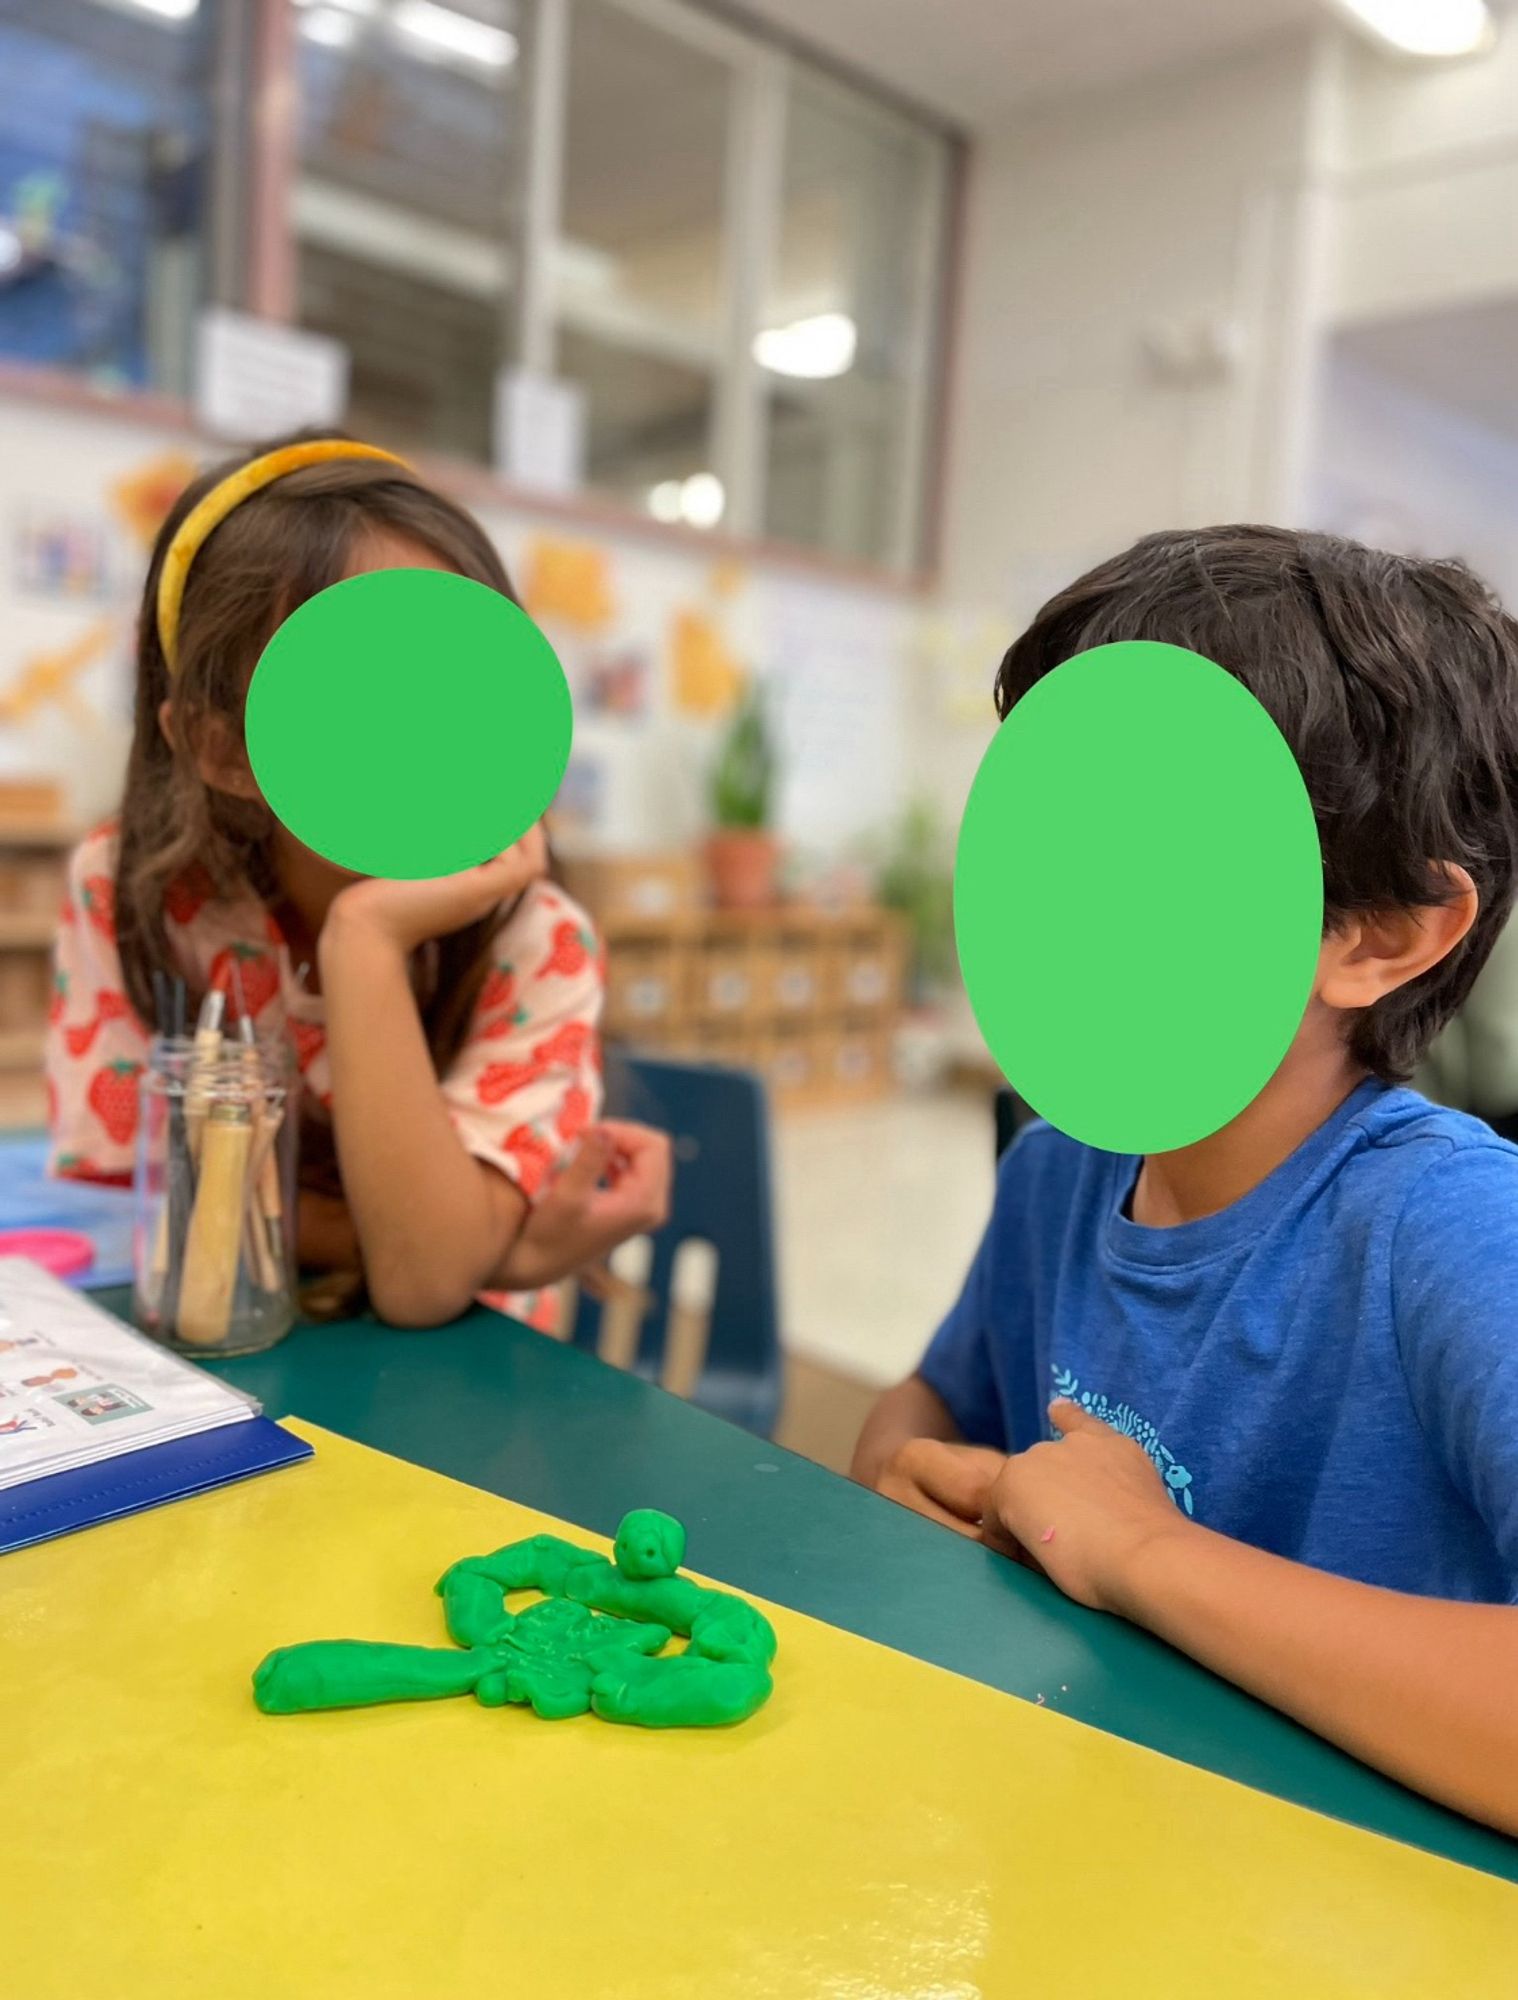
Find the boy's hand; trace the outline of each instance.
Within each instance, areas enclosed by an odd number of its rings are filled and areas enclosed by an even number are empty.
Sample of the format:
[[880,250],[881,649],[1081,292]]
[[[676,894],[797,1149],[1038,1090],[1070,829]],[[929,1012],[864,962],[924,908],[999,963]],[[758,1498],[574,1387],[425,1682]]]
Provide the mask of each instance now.
[[552,1180],[526,1218],[495,1281],[510,1289],[531,1289],[557,1281],[606,1254],[629,1237],[659,1228],[668,1216],[672,1161],[669,1135],[635,1123],[607,1119],[589,1131],[563,1170]]
[[547,870],[547,847],[542,825],[536,825],[501,855],[478,866],[452,875],[412,881],[368,877],[338,892],[322,934],[322,945],[353,926],[380,935],[406,955],[428,940],[450,934],[482,918],[501,905],[510,903]]
[[1129,1585],[1136,1554],[1156,1536],[1185,1535],[1193,1526],[1176,1510],[1156,1469],[1142,1447],[1069,1400],[1052,1404],[1050,1415],[1062,1438],[1040,1443],[1007,1459],[988,1499],[983,1539],[1004,1553],[1030,1558],[1068,1595],[1089,1607],[1129,1615]]
[[896,1450],[875,1482],[879,1493],[969,1538],[977,1538],[996,1480],[1008,1463],[1004,1454],[987,1448],[921,1437],[908,1439]]

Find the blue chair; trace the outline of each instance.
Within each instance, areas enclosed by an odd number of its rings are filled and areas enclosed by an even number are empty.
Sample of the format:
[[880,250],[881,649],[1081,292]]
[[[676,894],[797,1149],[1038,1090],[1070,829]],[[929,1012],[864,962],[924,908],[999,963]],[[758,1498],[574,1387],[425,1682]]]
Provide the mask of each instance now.
[[[699,1406],[764,1437],[771,1435],[780,1408],[781,1365],[767,1104],[761,1081],[751,1073],[712,1065],[623,1056],[617,1065],[626,1081],[618,1096],[627,1115],[671,1134],[675,1164],[670,1219],[655,1237],[635,1372],[657,1381],[663,1367],[675,1256],[682,1243],[697,1237],[713,1246],[718,1259],[706,1362],[690,1399]],[[601,1304],[581,1291],[572,1336],[575,1344],[595,1351],[601,1334]]]

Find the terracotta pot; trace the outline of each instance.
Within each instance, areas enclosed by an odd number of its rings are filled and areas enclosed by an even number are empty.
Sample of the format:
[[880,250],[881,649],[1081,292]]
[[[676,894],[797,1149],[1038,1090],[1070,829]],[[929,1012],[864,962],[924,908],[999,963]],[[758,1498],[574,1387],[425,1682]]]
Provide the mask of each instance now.
[[707,860],[716,906],[728,909],[756,909],[774,905],[780,845],[773,834],[761,829],[723,829],[710,834],[707,843]]

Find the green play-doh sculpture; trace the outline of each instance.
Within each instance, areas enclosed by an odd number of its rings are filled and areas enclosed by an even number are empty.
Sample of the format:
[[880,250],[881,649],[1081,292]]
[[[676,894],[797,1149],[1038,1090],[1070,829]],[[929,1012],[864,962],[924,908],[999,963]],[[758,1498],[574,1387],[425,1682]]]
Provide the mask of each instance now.
[[[767,1620],[746,1601],[677,1574],[686,1549],[682,1524],[656,1510],[637,1510],[623,1517],[611,1561],[555,1536],[538,1535],[453,1564],[435,1586],[456,1651],[346,1639],[304,1643],[272,1651],[253,1673],[254,1700],[264,1714],[286,1714],[471,1694],[484,1706],[529,1705],[539,1717],[558,1719],[590,1712],[609,1720],[655,1728],[720,1726],[746,1720],[769,1698],[776,1637]],[[528,1589],[540,1593],[536,1601],[513,1613],[506,1597]],[[676,1635],[688,1641],[683,1652],[666,1656],[664,1649]]]

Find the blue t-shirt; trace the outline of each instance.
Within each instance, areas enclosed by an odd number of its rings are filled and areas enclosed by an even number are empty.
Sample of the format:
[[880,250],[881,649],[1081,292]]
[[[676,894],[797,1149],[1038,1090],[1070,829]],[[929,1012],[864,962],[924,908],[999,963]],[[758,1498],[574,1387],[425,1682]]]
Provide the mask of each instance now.
[[1446,1598],[1518,1602],[1518,1151],[1476,1120],[1431,1104],[1413,1091],[1368,1081],[1258,1187],[1222,1212],[1171,1228],[1142,1227],[1126,1215],[1140,1161],[1084,1147],[1042,1123],[1027,1128],[1002,1162],[991,1220],[959,1300],[935,1336],[920,1369],[970,1441],[1018,1451],[1049,1435],[1048,1403],[1068,1396],[1143,1445],[1183,1510],[1223,1534],[1354,1579]]

